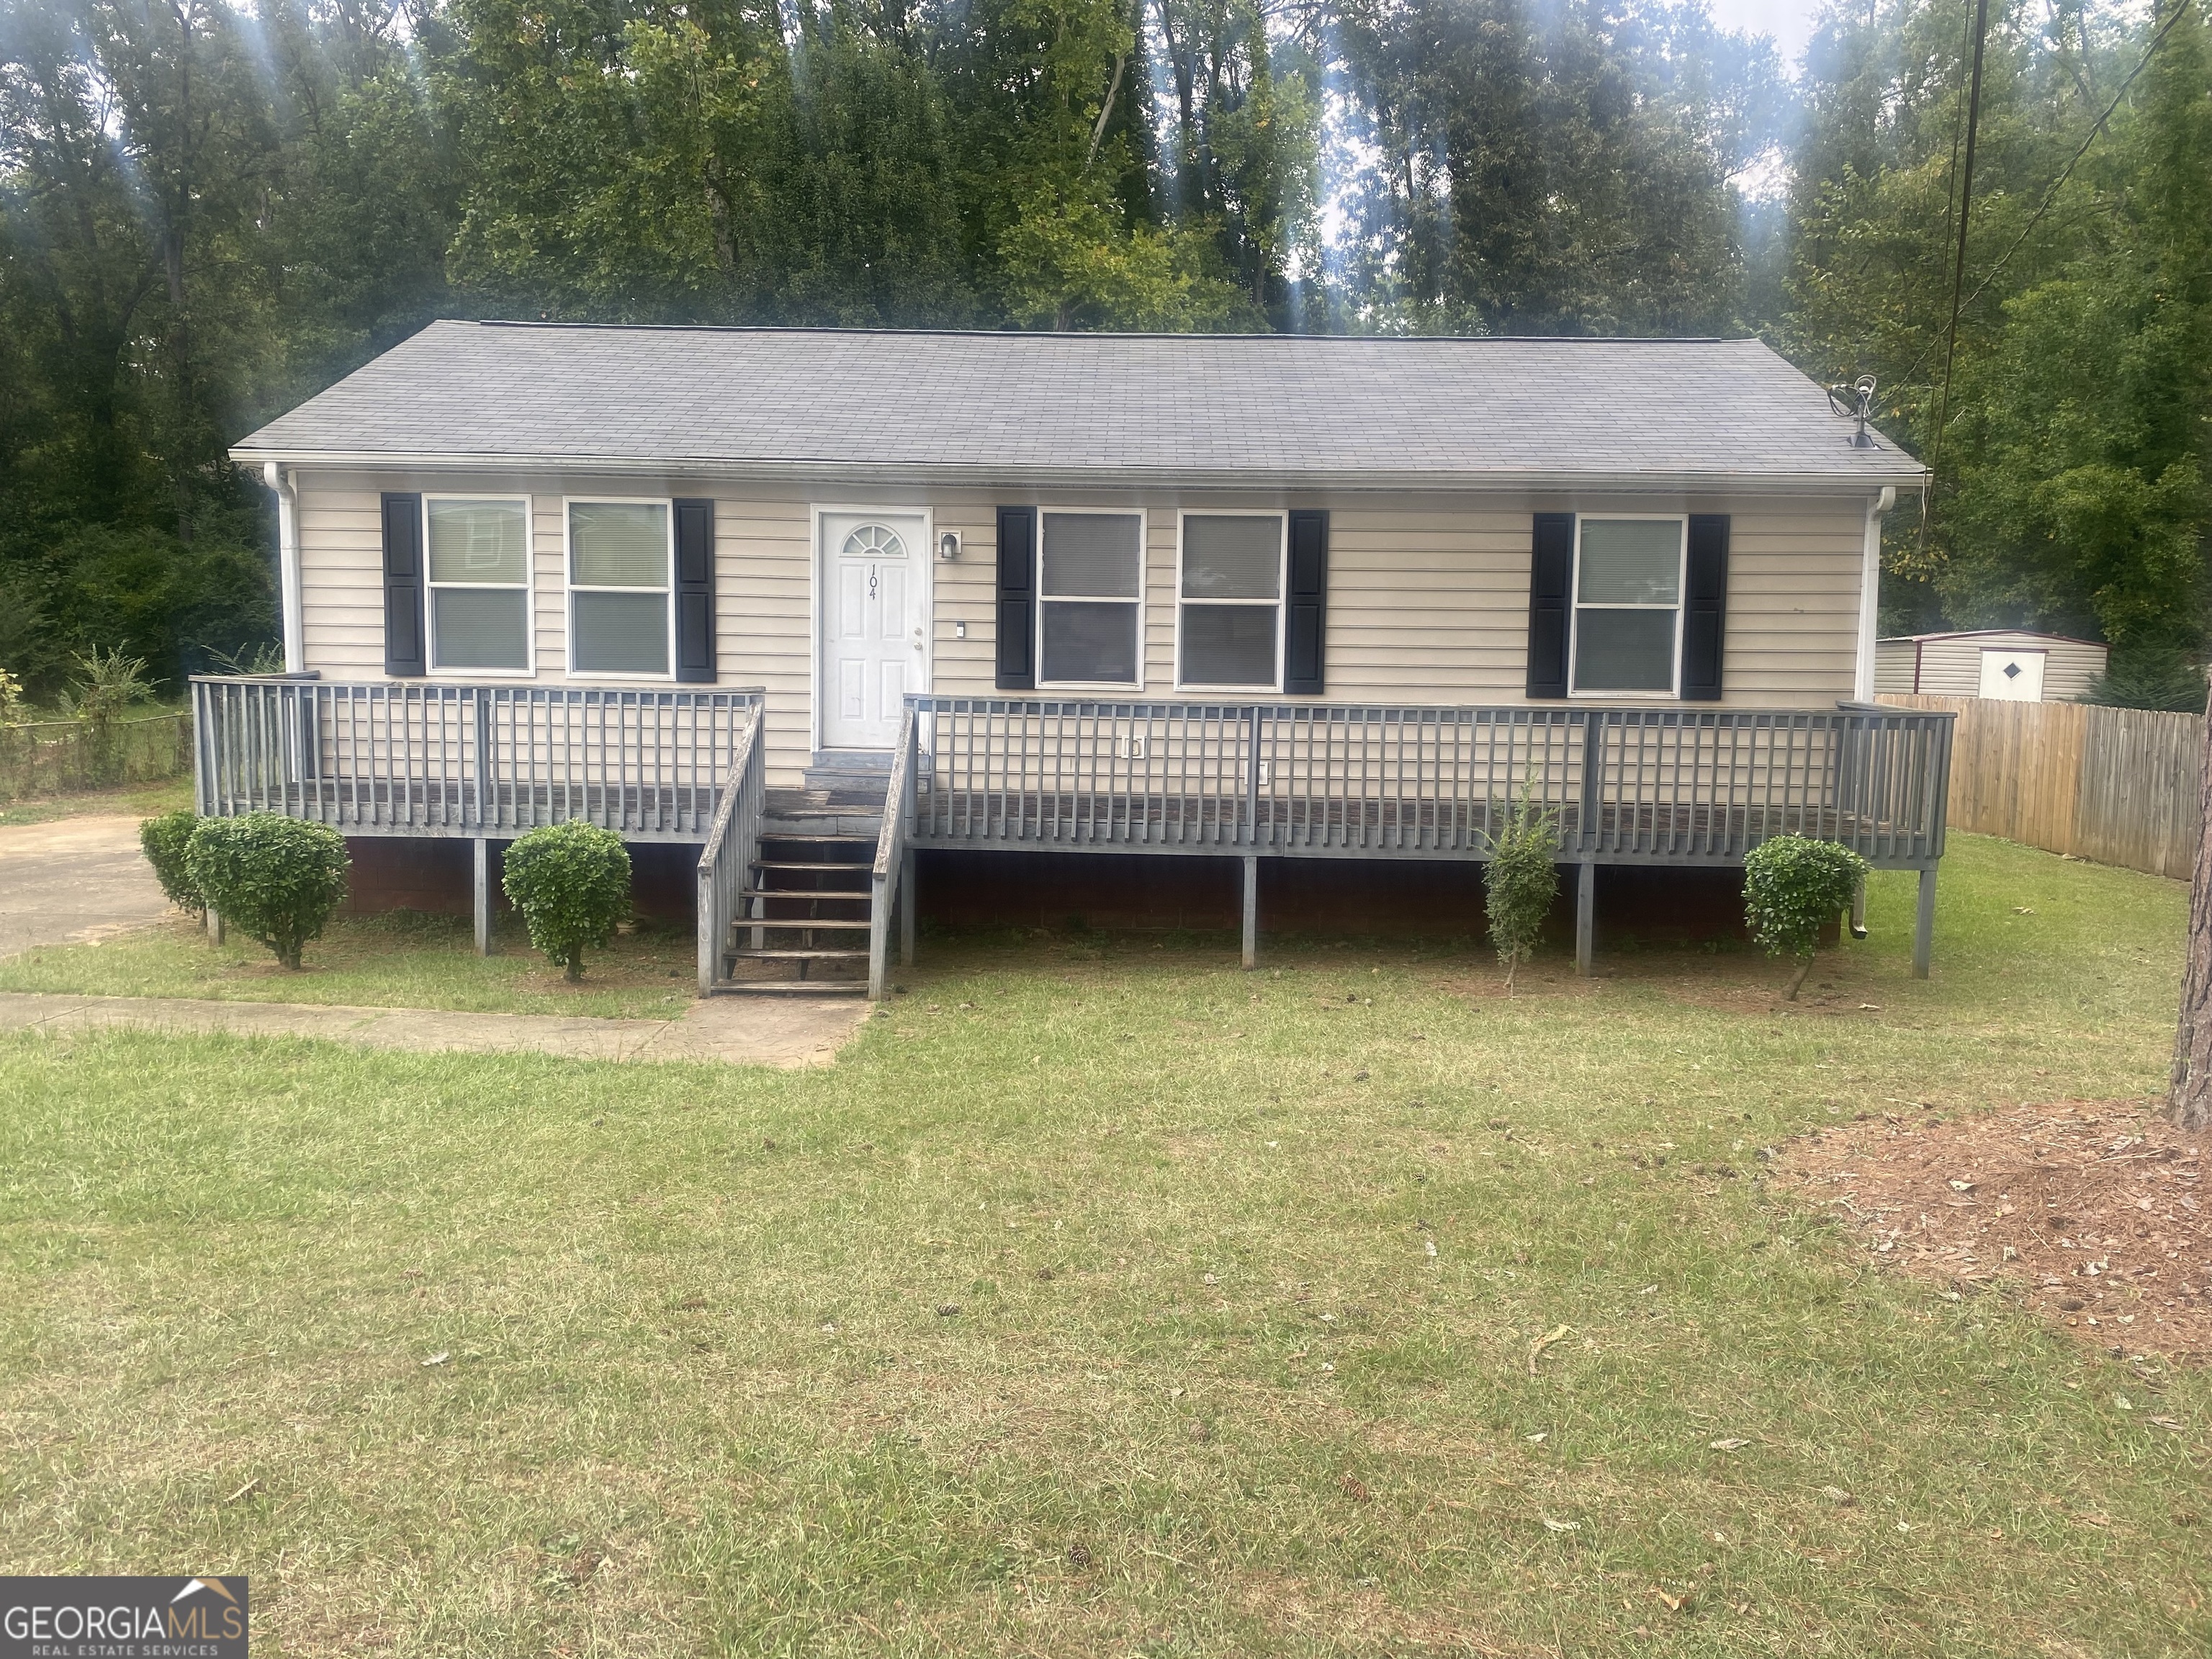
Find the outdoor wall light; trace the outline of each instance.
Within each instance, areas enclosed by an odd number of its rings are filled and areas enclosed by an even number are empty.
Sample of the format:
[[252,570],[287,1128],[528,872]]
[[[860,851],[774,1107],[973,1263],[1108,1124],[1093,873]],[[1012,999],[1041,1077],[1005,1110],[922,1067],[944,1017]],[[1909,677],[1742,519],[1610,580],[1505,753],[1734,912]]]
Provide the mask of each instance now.
[[939,556],[941,561],[950,562],[957,560],[959,556],[961,546],[958,532],[948,530],[940,536],[938,545]]

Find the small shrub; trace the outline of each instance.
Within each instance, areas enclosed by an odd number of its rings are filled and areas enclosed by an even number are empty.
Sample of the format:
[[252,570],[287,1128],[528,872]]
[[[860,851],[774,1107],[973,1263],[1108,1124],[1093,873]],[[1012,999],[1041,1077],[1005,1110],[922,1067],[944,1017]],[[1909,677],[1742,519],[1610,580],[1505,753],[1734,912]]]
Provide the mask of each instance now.
[[524,916],[532,945],[550,960],[563,966],[568,981],[582,978],[583,948],[605,946],[629,909],[631,860],[620,838],[612,832],[577,820],[532,830],[507,849],[503,889]]
[[197,913],[204,912],[208,905],[189,868],[189,843],[200,822],[191,810],[182,809],[143,821],[141,827],[141,846],[165,895],[177,908]]
[[0,726],[9,726],[22,723],[28,718],[28,707],[21,682],[13,673],[0,668]]
[[1832,842],[1784,835],[1765,842],[1747,854],[1745,862],[1745,900],[1747,920],[1754,939],[1771,956],[1795,957],[1799,966],[1787,989],[1787,999],[1794,1000],[1810,969],[1821,927],[1849,907],[1869,866],[1857,854]]
[[1559,819],[1555,811],[1535,801],[1533,780],[1516,800],[1501,829],[1488,836],[1489,859],[1484,868],[1486,911],[1492,939],[1507,968],[1506,991],[1510,997],[1518,963],[1532,957],[1558,891]]
[[319,936],[346,891],[347,858],[342,836],[325,827],[266,812],[202,820],[188,841],[187,872],[206,905],[212,907],[227,923],[271,950],[286,969],[299,969],[305,941]]

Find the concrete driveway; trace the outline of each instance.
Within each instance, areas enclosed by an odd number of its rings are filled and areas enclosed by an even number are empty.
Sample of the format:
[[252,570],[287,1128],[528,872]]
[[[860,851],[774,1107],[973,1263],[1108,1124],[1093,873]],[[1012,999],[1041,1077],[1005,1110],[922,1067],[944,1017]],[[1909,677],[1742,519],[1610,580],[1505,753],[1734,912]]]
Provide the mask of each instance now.
[[102,939],[158,921],[168,906],[140,849],[138,817],[85,816],[36,824],[0,827],[0,957],[40,946]]

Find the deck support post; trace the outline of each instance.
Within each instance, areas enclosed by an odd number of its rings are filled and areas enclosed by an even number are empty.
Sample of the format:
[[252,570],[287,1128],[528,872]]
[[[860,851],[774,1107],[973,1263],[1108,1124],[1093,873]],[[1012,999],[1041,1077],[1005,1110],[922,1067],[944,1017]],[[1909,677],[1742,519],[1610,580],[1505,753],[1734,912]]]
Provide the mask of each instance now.
[[902,966],[913,966],[915,956],[917,925],[916,884],[916,855],[910,848],[902,854],[898,902],[901,963]]
[[1913,944],[1912,977],[1925,980],[1929,975],[1936,890],[1936,867],[1931,864],[1922,868],[1919,873],[1917,900]]
[[225,942],[226,932],[222,915],[210,905],[204,912],[204,921],[207,933],[211,945],[221,945]]
[[1850,936],[1856,939],[1863,939],[1869,936],[1866,923],[1866,877],[1862,874],[1855,887],[1850,914],[1849,926]]
[[1595,863],[1584,862],[1577,866],[1576,926],[1576,970],[1578,975],[1586,977],[1591,975],[1594,950]]
[[480,957],[494,955],[492,892],[489,840],[478,836],[472,841],[472,902],[475,949]]
[[1256,966],[1258,888],[1258,857],[1248,855],[1242,858],[1242,966],[1249,970]]

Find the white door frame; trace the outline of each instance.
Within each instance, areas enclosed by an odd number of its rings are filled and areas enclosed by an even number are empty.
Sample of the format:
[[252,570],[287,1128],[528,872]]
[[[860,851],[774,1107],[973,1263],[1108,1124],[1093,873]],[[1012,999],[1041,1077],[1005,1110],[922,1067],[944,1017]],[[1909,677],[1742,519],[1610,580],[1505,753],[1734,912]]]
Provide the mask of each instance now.
[[925,505],[901,505],[882,502],[812,502],[809,508],[809,757],[823,751],[821,620],[823,616],[826,550],[823,544],[822,526],[824,516],[838,514],[878,515],[920,519],[923,525],[922,544],[917,550],[917,569],[909,603],[923,635],[918,690],[926,694],[933,686],[935,534],[933,509]]

